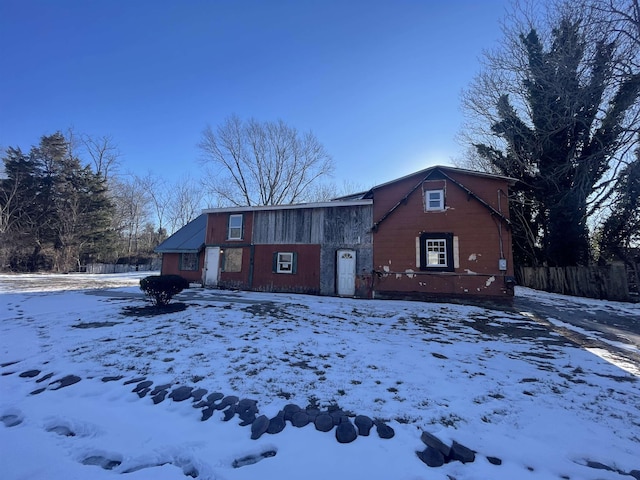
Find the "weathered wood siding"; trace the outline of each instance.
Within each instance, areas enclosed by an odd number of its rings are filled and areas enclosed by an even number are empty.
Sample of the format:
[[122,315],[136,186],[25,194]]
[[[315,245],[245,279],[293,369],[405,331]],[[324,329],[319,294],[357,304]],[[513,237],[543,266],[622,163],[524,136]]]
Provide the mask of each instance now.
[[328,208],[324,209],[323,230],[324,236],[321,246],[320,262],[321,268],[321,294],[332,295],[336,294],[337,251],[341,249],[353,249],[356,254],[356,297],[369,297],[371,292],[370,288],[373,265],[373,252],[371,228],[373,224],[373,205],[363,206]]
[[268,211],[258,211],[254,213],[253,243],[257,245],[262,244],[318,244],[322,242],[323,234],[322,230],[324,213],[323,209],[283,209]]

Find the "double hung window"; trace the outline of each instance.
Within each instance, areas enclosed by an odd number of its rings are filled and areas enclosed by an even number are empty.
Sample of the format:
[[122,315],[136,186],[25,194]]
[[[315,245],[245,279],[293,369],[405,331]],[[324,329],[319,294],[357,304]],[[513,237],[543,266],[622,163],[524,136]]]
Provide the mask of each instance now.
[[243,214],[233,214],[229,216],[228,233],[228,240],[242,240],[243,236]]

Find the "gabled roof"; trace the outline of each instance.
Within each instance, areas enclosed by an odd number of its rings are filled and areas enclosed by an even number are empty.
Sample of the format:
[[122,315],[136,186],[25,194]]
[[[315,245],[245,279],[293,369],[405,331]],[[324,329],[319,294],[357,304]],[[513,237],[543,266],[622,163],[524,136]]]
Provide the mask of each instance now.
[[158,253],[196,253],[204,247],[207,221],[207,214],[202,214],[193,220],[166,239],[153,250]]
[[415,176],[419,176],[426,179],[428,176],[437,171],[458,173],[475,176],[488,178],[501,179],[506,181],[511,185],[515,185],[517,179],[496,174],[489,173],[470,170],[454,167],[436,165],[392,180],[384,183],[373,186],[369,190],[335,198],[334,200],[341,201],[346,201],[371,198],[373,191],[378,189]]

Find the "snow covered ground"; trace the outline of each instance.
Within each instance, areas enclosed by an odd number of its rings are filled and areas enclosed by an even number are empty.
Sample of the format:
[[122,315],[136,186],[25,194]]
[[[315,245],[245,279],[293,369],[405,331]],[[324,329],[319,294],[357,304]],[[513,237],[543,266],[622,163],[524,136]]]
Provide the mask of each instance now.
[[[0,479],[112,479],[123,473],[128,479],[329,479],[611,479],[640,478],[640,388],[636,365],[625,370],[567,340],[549,327],[520,314],[469,306],[192,289],[176,298],[187,305],[184,311],[149,316],[137,282],[149,272],[129,275],[0,276]],[[257,401],[258,414],[273,419],[286,404],[315,405],[323,411],[341,408],[353,422],[355,415],[365,415],[394,428],[394,437],[381,439],[374,426],[369,436],[358,436],[352,443],[338,443],[334,429],[323,434],[311,424],[299,429],[288,422],[282,432],[251,439],[251,426],[241,426],[237,415],[227,422],[221,409],[202,422],[203,410],[192,397],[180,402],[168,397],[158,404],[140,386],[144,377],[151,389],[189,387],[220,393]],[[426,448],[420,437],[426,431],[449,445],[455,441],[477,452],[472,463],[453,462],[430,468],[415,455]],[[640,306],[589,300],[584,312],[604,307],[640,317]],[[564,298],[521,289],[521,293],[548,302],[563,302]]]

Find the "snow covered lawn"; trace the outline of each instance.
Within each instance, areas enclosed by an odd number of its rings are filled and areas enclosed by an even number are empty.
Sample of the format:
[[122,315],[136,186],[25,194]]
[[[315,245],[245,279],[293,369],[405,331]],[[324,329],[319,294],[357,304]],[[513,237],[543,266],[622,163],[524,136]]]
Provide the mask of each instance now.
[[[112,479],[125,472],[128,479],[338,479],[625,479],[625,474],[640,470],[640,387],[638,377],[577,346],[552,330],[523,316],[479,307],[411,302],[357,300],[282,294],[189,290],[175,299],[187,308],[160,315],[146,315],[146,304],[136,284],[146,274],[101,276],[109,289],[98,290],[99,280],[89,286],[94,290],[72,290],[84,284],[84,276],[65,276],[71,280],[62,283],[56,276],[0,276],[0,479]],[[311,424],[299,429],[288,422],[282,432],[251,440],[251,426],[240,426],[238,415],[225,422],[222,409],[203,422],[203,408],[192,398],[180,402],[168,397],[154,405],[153,388],[170,391],[182,386],[224,394],[257,401],[258,414],[272,419],[288,404],[315,406],[322,411],[341,409],[353,423],[355,414],[368,416],[394,428],[394,438],[382,439],[375,430],[348,443],[338,443],[334,430],[323,434]],[[449,445],[455,441],[477,452],[473,463],[452,462],[436,468],[426,466],[415,453],[426,448],[420,437],[426,431]],[[153,382],[145,392],[142,381]]]

